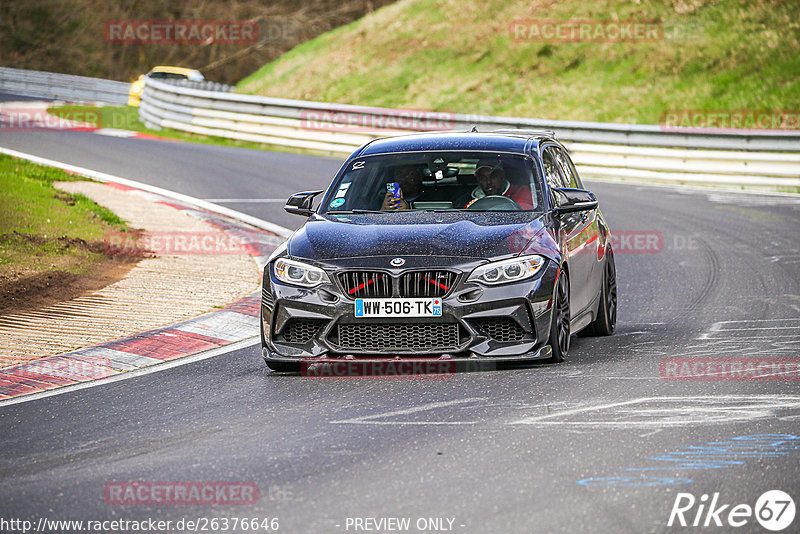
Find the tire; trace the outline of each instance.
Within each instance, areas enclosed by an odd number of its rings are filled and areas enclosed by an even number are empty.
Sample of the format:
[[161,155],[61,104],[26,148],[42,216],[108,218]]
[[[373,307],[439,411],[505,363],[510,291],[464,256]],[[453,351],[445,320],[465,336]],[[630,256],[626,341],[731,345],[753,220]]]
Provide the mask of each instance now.
[[592,336],[607,336],[613,334],[616,328],[617,314],[617,288],[615,263],[613,253],[609,247],[606,256],[601,294],[601,299],[598,309],[598,316],[593,322],[589,324],[585,330],[586,334]]
[[552,355],[550,361],[556,363],[564,361],[569,350],[570,342],[570,320],[569,289],[568,276],[566,271],[562,270],[558,279],[554,297],[549,341],[552,351]]

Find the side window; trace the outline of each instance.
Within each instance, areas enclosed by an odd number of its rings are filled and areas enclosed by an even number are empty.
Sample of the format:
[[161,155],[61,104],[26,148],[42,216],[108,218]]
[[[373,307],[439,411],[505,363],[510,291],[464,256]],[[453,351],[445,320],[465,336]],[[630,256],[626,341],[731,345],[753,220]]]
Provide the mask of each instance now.
[[563,172],[558,164],[556,159],[553,154],[553,147],[547,147],[543,152],[543,158],[542,160],[548,185],[552,188],[568,187],[568,183]]
[[554,147],[550,149],[554,152],[555,159],[564,176],[569,177],[569,183],[568,187],[575,188],[583,188],[577,176],[577,173],[568,157],[561,148],[556,148]]

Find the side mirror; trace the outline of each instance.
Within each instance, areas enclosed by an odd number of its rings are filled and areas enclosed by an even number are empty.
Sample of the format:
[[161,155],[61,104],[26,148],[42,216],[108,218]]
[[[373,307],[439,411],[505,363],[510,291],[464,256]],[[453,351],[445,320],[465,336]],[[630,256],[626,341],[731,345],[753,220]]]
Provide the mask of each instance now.
[[309,191],[296,193],[290,196],[285,205],[285,211],[289,213],[298,215],[309,216],[313,214],[314,210],[312,209],[314,197],[323,192],[321,189],[317,191]]
[[598,206],[598,202],[594,194],[588,190],[569,188],[553,188],[556,204],[555,212],[562,213],[566,213],[596,209]]

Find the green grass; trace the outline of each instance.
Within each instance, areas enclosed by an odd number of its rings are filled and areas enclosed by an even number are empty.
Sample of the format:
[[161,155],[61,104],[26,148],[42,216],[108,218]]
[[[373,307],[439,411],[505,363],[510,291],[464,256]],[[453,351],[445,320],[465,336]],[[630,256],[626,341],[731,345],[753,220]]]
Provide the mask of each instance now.
[[83,180],[63,171],[0,155],[0,280],[12,280],[17,276],[34,274],[51,270],[61,270],[78,274],[84,273],[94,264],[106,258],[102,251],[102,240],[106,232],[127,230],[126,223],[109,210],[98,205],[83,195],[72,195],[54,188],[53,183],[57,181]]
[[[674,0],[668,3],[660,0],[599,0],[595,2],[568,0],[541,5],[524,0],[410,0],[385,7],[359,20],[304,43],[240,82],[238,92],[270,96],[401,108],[573,120],[656,124],[668,110],[800,110],[800,3],[788,0]],[[657,21],[663,28],[663,38],[653,42],[517,42],[511,38],[511,22],[522,19],[573,19]]]
[[88,123],[99,127],[121,129],[133,131],[170,139],[196,143],[254,149],[264,149],[281,152],[301,153],[330,155],[332,153],[309,150],[303,150],[286,148],[246,141],[235,140],[222,137],[201,135],[168,128],[157,130],[148,128],[139,120],[138,107],[122,106],[88,106],[66,105],[48,108],[47,113],[71,120]]
[[124,231],[127,222],[107,208],[97,204],[83,194],[76,193],[71,195],[75,202],[75,205],[80,209],[91,212],[98,218],[106,223],[110,226]]

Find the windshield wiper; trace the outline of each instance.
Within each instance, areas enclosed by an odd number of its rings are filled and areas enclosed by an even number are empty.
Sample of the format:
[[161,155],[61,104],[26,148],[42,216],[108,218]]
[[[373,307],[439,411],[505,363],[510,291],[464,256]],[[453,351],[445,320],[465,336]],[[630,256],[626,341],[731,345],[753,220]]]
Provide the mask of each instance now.
[[331,215],[348,214],[379,214],[388,213],[389,211],[372,210],[362,209],[355,209],[351,210],[331,211],[326,212]]

